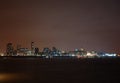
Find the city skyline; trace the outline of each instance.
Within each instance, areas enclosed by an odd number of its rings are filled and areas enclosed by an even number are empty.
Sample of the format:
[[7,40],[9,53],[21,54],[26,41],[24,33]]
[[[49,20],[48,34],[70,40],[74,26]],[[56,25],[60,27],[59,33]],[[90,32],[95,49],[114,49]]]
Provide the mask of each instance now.
[[120,38],[119,40],[120,24],[120,4],[119,6],[120,1],[118,0],[69,0],[71,1],[65,0],[48,0],[44,1],[36,0],[9,0],[5,1],[1,1],[0,6],[0,18],[1,16],[0,23],[0,50],[5,51],[7,42],[8,43],[13,43],[15,47],[17,44],[21,44],[23,47],[27,47],[30,48],[30,42],[32,41],[36,43],[34,44],[42,50],[45,46],[50,48],[54,46],[60,49],[65,50],[73,50],[76,48],[83,48],[87,50],[91,50],[102,51],[110,52],[119,53],[120,49],[120,44],[119,46]]

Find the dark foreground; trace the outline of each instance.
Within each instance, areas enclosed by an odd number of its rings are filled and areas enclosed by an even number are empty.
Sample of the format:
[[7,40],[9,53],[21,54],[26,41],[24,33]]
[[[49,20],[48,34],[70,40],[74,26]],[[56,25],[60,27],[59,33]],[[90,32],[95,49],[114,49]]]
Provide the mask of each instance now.
[[111,59],[112,58],[106,59],[49,59],[31,58],[26,59],[24,58],[11,58],[7,59],[0,59],[0,83],[103,83],[101,82],[108,83],[119,83],[120,81],[120,60],[119,58],[115,58]]

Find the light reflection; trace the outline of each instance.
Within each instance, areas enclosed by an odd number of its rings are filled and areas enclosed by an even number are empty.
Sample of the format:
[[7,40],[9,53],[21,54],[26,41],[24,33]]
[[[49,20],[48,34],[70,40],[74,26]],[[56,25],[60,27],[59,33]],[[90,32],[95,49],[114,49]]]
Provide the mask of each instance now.
[[21,80],[26,79],[29,77],[24,74],[14,73],[16,74],[12,73],[1,73],[0,76],[0,82],[4,82],[13,81],[17,81]]

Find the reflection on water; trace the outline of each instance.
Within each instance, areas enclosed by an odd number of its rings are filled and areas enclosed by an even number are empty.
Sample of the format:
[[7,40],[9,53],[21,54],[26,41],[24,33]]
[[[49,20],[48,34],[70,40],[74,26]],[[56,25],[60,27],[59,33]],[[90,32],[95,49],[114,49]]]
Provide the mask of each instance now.
[[114,81],[114,83],[119,83],[115,81],[119,81],[120,69],[119,64],[120,66],[120,59],[85,59],[75,60],[67,59],[69,60],[59,59],[37,59],[33,60],[23,59],[7,59],[5,60],[1,59],[0,62],[0,83],[52,83],[79,83],[100,83],[104,81],[109,82]]
[[0,76],[0,82],[9,82],[16,81],[23,80],[28,78],[29,77],[24,74],[18,73],[1,73]]

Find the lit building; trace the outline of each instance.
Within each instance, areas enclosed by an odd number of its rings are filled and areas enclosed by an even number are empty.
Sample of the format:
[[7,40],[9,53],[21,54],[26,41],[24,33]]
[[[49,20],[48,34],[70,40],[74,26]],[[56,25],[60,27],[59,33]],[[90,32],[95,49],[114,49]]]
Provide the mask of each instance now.
[[14,52],[14,50],[12,44],[13,43],[8,43],[6,47],[6,55],[9,56],[13,56]]
[[98,56],[97,53],[98,52],[93,51],[89,52],[88,50],[87,53],[85,56],[85,57],[90,58],[94,58]]
[[31,56],[32,53],[31,52],[28,48],[19,48],[19,50],[17,50],[17,56]]
[[51,55],[54,56],[60,56],[61,54],[61,53],[57,48],[53,47],[52,46]]
[[117,54],[113,53],[98,53],[98,57],[117,57]]

